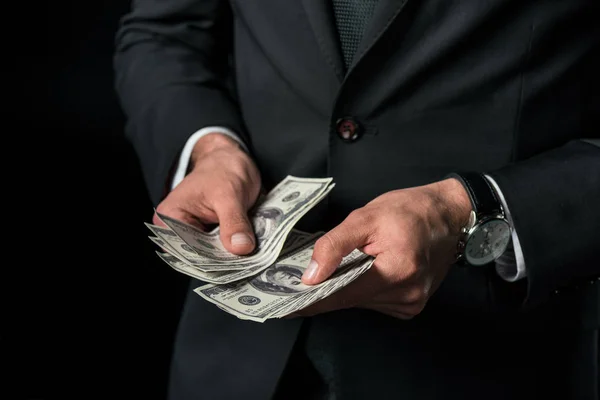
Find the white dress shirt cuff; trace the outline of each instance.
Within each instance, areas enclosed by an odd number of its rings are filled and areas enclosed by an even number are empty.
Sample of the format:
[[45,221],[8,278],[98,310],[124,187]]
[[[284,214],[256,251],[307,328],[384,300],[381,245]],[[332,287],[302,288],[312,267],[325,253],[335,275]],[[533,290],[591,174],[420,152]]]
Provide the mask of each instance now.
[[171,185],[171,190],[175,188],[184,178],[186,176],[192,151],[197,141],[204,136],[210,133],[219,133],[229,137],[237,141],[247,153],[248,149],[241,139],[232,131],[223,127],[205,127],[193,133],[187,141],[180,155],[178,164]]
[[[509,282],[514,282],[527,276],[524,258],[522,250],[516,230],[513,227],[511,236],[512,244],[496,262],[496,271],[501,278]],[[487,175],[486,177],[497,193],[509,223],[514,227],[510,212],[505,199],[500,189],[494,179]]]

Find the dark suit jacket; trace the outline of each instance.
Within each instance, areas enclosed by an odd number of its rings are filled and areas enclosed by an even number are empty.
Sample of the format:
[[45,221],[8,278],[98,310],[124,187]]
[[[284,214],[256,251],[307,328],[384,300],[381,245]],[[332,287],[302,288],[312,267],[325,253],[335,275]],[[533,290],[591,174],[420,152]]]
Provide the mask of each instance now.
[[[600,243],[600,149],[579,139],[600,137],[599,71],[600,3],[592,0],[545,1],[501,0],[381,0],[350,68],[344,67],[328,1],[228,0],[137,0],[118,31],[115,61],[116,86],[128,120],[127,133],[138,152],[152,199],[157,205],[166,193],[170,173],[186,140],[194,131],[207,126],[226,126],[239,134],[251,149],[267,189],[288,174],[313,177],[332,176],[337,184],[330,196],[302,222],[311,229],[331,227],[351,211],[386,191],[433,182],[456,170],[476,170],[492,175],[506,198],[523,251],[528,277],[514,284],[500,280],[492,267],[453,270],[421,315],[409,323],[354,309],[313,318],[302,345],[325,358],[320,371],[339,395],[359,394],[371,382],[365,396],[398,392],[426,398],[452,397],[489,398],[546,393],[597,397],[600,285],[591,284],[600,274],[598,251]],[[268,397],[273,391],[298,332],[300,320],[270,321],[261,325],[237,320],[191,295],[183,315],[173,366],[173,386],[179,398],[191,398],[201,384],[207,398]],[[348,143],[339,138],[335,121],[351,115],[362,127],[358,140]]]

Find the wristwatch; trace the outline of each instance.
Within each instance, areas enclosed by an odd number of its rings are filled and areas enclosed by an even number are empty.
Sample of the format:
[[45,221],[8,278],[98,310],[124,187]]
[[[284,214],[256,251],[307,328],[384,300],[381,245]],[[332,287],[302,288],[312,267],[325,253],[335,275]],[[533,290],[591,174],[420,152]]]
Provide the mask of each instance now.
[[454,178],[461,182],[469,195],[472,207],[469,220],[466,226],[462,228],[457,250],[456,264],[461,265],[481,266],[491,263],[503,254],[509,243],[512,228],[507,219],[502,206],[494,189],[489,182],[482,174],[475,172],[450,173],[447,178]]

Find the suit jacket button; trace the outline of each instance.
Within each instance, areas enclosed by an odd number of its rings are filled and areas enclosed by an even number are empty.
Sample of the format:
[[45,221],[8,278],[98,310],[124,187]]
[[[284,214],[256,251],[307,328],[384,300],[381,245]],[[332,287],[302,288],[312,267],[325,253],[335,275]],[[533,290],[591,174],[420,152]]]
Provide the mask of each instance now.
[[350,117],[345,117],[337,120],[336,125],[336,130],[338,135],[343,141],[348,142],[353,142],[357,140],[361,136],[362,132],[362,128],[358,122],[354,118]]

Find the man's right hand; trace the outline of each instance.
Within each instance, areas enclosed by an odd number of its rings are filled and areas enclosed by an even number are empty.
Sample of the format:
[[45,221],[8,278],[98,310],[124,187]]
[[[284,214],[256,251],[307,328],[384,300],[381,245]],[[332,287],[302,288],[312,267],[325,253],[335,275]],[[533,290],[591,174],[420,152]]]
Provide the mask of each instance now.
[[[225,248],[232,253],[240,255],[248,254],[254,250],[256,241],[247,212],[254,204],[259,194],[261,186],[260,173],[251,159],[235,140],[218,133],[212,133],[200,138],[195,145],[191,155],[189,173],[167,196],[157,207],[157,212],[204,229],[205,225],[218,223],[220,227],[220,238]],[[153,224],[164,225],[155,214]]]

